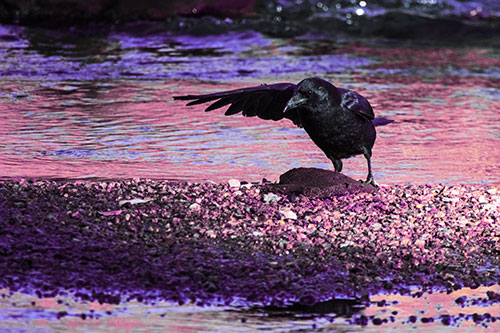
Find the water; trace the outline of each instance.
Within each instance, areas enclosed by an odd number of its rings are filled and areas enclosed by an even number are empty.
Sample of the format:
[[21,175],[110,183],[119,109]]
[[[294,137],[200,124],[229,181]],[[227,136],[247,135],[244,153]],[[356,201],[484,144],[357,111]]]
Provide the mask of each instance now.
[[[492,316],[499,316],[500,307],[497,303],[487,307],[482,303],[460,305],[453,300],[465,296],[472,300],[484,298],[488,290],[498,291],[498,287],[483,287],[473,290],[468,288],[448,294],[444,293],[426,294],[422,297],[377,295],[371,298],[373,304],[364,310],[365,316],[373,316],[389,320],[381,326],[373,325],[363,327],[351,324],[351,318],[337,316],[333,313],[320,316],[309,314],[285,313],[267,313],[247,308],[224,307],[220,306],[200,307],[187,304],[182,306],[163,301],[152,304],[145,304],[134,301],[119,305],[103,304],[96,302],[75,302],[65,297],[47,298],[41,299],[21,293],[13,293],[6,297],[0,299],[0,320],[4,329],[19,330],[32,332],[36,326],[36,332],[70,331],[77,332],[102,331],[162,332],[166,330],[178,332],[253,332],[257,331],[276,332],[310,332],[314,331],[329,332],[358,332],[413,331],[417,329],[432,330],[436,332],[447,332],[451,330],[459,332],[483,332],[485,328],[496,329],[499,324],[486,321],[475,324],[471,317],[476,314],[488,313]],[[410,321],[412,316],[419,318],[435,318],[432,322]],[[440,319],[448,315],[452,320],[444,326]]]
[[[113,26],[94,31],[77,28],[56,30],[0,24],[0,177],[20,177],[81,179],[138,177],[198,181],[226,181],[231,178],[250,181],[277,180],[279,175],[294,167],[316,167],[332,169],[331,163],[301,129],[286,120],[275,122],[237,116],[225,117],[222,110],[205,113],[202,106],[188,107],[171,99],[174,95],[207,93],[266,83],[297,82],[307,76],[320,76],[340,87],[356,90],[369,99],[377,115],[395,120],[393,124],[379,128],[372,164],[375,178],[382,184],[417,183],[477,183],[500,184],[500,51],[496,43],[444,45],[426,42],[410,43],[379,38],[353,39],[310,32],[303,35],[274,37],[250,30],[224,32],[216,35],[193,35],[150,28],[131,32]],[[66,306],[49,299],[40,300],[22,293],[0,301],[0,312],[4,327],[23,328],[36,327],[49,330],[114,330],[127,329],[148,331],[175,327],[189,331],[238,328],[242,331],[296,329],[357,330],[344,319],[298,318],[290,315],[277,319],[261,313],[162,304],[155,306],[124,304],[126,308],[73,303]],[[423,327],[405,322],[410,315],[423,315],[415,312],[441,296],[445,306],[428,310],[430,316],[479,312],[476,308],[464,310],[452,302],[458,295],[432,294],[419,299],[390,296],[400,302],[383,308],[370,306],[365,313],[383,316],[398,310],[397,323],[384,325],[388,329]],[[344,172],[357,180],[366,178],[366,162],[362,156],[344,161]],[[79,313],[96,313],[101,319],[82,321]],[[57,311],[66,310],[70,315],[57,320]],[[461,326],[465,330],[475,326],[469,319]],[[498,317],[498,306],[487,309]],[[385,295],[375,295],[372,300],[384,299]],[[437,322],[428,328],[444,328]],[[470,296],[478,291],[464,291]]]
[[[308,76],[320,76],[341,87],[355,90],[369,99],[377,115],[393,119],[395,123],[379,128],[373,159],[374,176],[383,184],[412,183],[481,183],[500,184],[500,53],[498,48],[486,46],[469,47],[464,46],[442,47],[420,43],[412,46],[383,40],[338,40],[315,34],[292,38],[269,37],[253,31],[231,32],[217,35],[193,36],[160,31],[144,33],[128,33],[111,28],[104,32],[66,31],[3,25],[0,29],[0,115],[0,173],[1,177],[72,178],[119,178],[140,177],[198,181],[224,181],[233,178],[250,181],[277,180],[279,175],[294,167],[316,167],[332,169],[331,163],[311,141],[305,132],[286,120],[275,122],[238,116],[224,117],[221,110],[204,114],[203,106],[189,107],[172,99],[172,95],[197,94],[274,82],[297,82]],[[366,163],[362,156],[345,161],[344,173],[358,179],[366,177]]]

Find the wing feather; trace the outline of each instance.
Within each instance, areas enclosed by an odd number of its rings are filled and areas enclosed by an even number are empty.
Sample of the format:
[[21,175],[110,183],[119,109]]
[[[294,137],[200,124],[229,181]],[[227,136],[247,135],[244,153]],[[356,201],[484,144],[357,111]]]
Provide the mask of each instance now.
[[344,108],[354,112],[365,119],[372,120],[375,118],[373,109],[366,98],[353,91],[348,90],[340,88],[337,88],[341,95],[341,106]]
[[270,85],[264,85],[246,88],[200,95],[173,96],[177,100],[186,100],[191,101],[186,105],[195,105],[215,101],[207,107],[205,111],[210,111],[230,105],[228,109],[225,111],[225,115],[233,115],[242,112],[244,116],[252,117],[257,116],[263,119],[279,120],[284,118],[288,118],[297,124],[296,114],[284,114],[283,110],[295,91],[297,85],[290,83],[279,83]]
[[244,109],[245,105],[246,98],[242,98],[235,100],[226,111],[225,114],[227,116],[233,115],[238,113]]
[[228,96],[230,97],[224,97],[219,100],[215,102],[205,109],[206,112],[208,112],[222,107],[232,103],[234,99],[233,98],[233,97]]

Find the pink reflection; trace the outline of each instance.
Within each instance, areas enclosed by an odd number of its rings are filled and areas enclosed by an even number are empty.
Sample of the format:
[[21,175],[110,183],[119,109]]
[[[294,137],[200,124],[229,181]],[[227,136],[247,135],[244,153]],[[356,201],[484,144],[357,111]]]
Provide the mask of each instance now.
[[[34,82],[5,82],[2,87],[4,94],[0,108],[0,175],[4,177],[113,178],[154,178],[199,181],[225,181],[232,178],[249,181],[259,181],[263,178],[277,180],[279,175],[294,167],[318,167],[332,169],[330,162],[302,131],[287,121],[274,122],[238,116],[224,117],[222,110],[204,113],[203,106],[187,107],[182,102],[173,102],[171,96],[178,94],[194,94],[244,87],[253,83],[210,84],[202,82],[169,80],[149,82],[127,82],[113,81],[95,84],[80,82],[40,85]],[[394,60],[367,66],[373,74],[353,77],[354,82],[346,82],[345,78],[328,77],[333,83],[356,90],[368,97],[378,114],[395,120],[393,124],[378,128],[378,137],[374,149],[373,166],[376,178],[381,184],[414,183],[485,183],[500,184],[500,90],[500,80],[492,77],[418,74],[417,69],[443,70],[449,66],[487,69],[498,64],[498,58],[489,57],[486,51],[474,50],[463,53],[448,49],[422,50],[375,48],[349,46],[336,52],[350,52],[361,55],[394,54]],[[344,173],[361,180],[366,172],[363,157],[345,160]],[[399,68],[410,71],[406,75],[386,71]],[[11,92],[23,92],[27,96],[9,97]],[[295,82],[301,78],[289,77],[289,81]],[[271,77],[266,82],[276,82]]]
[[[489,291],[498,292],[500,289],[500,286],[480,287],[476,289],[464,288],[449,294],[443,292],[431,293],[433,294],[424,293],[422,297],[418,297],[397,295],[380,295],[369,298],[373,302],[385,301],[387,306],[371,306],[366,309],[365,316],[374,316],[382,318],[389,317],[395,310],[397,319],[403,319],[415,316],[419,319],[415,326],[437,329],[442,329],[444,325],[437,319],[444,315],[449,315],[456,320],[460,314],[470,315],[477,314],[483,315],[487,313],[494,317],[500,316],[500,304],[496,303],[492,305],[485,306],[481,301],[478,305],[467,304],[461,305],[456,302],[457,299],[465,296],[468,301],[476,299],[488,299],[487,292]],[[471,320],[461,320],[459,324],[460,329],[466,330],[472,327],[478,327],[478,325]],[[423,317],[436,319],[435,322],[422,325],[420,321]],[[499,323],[489,323],[490,329],[498,328]],[[401,324],[401,320],[399,320],[391,326],[397,327]]]

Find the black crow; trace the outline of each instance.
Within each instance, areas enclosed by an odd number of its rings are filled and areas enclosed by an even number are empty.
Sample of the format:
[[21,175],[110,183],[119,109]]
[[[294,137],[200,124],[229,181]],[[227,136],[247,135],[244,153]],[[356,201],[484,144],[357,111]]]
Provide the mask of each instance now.
[[326,155],[333,163],[336,172],[342,172],[342,160],[362,153],[368,161],[368,173],[366,183],[375,185],[371,169],[371,163],[372,149],[376,136],[375,126],[384,125],[393,121],[382,118],[375,118],[373,110],[367,99],[355,92],[337,87],[320,78],[306,78],[297,84],[287,83],[281,83],[252,87],[201,95],[173,96],[177,100],[193,100],[186,105],[193,105],[216,101],[205,109],[209,111],[230,105],[224,115],[232,115],[240,112],[247,117],[257,116],[263,119],[279,120],[285,118],[292,120],[295,125],[304,128],[314,142]]

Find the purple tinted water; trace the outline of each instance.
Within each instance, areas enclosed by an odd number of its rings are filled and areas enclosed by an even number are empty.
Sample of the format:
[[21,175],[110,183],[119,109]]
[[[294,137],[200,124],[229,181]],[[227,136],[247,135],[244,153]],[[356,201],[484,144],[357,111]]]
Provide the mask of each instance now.
[[[333,41],[310,35],[294,39],[266,37],[256,32],[231,32],[222,35],[198,37],[162,32],[141,35],[110,31],[94,35],[0,25],[0,177],[115,178],[143,177],[198,181],[210,180],[223,181],[233,178],[256,182],[264,178],[273,180],[294,166],[332,168],[330,162],[301,129],[286,121],[275,122],[238,116],[224,117],[222,110],[204,113],[203,106],[188,107],[171,99],[173,95],[204,93],[278,81],[297,82],[308,76],[320,76],[341,87],[358,91],[370,100],[377,115],[394,119],[395,123],[378,129],[373,161],[375,176],[382,184],[407,183],[500,183],[500,54],[497,49],[481,48],[389,45],[383,41]],[[359,179],[364,178],[366,171],[365,158],[358,157],[345,161],[344,173]]]

